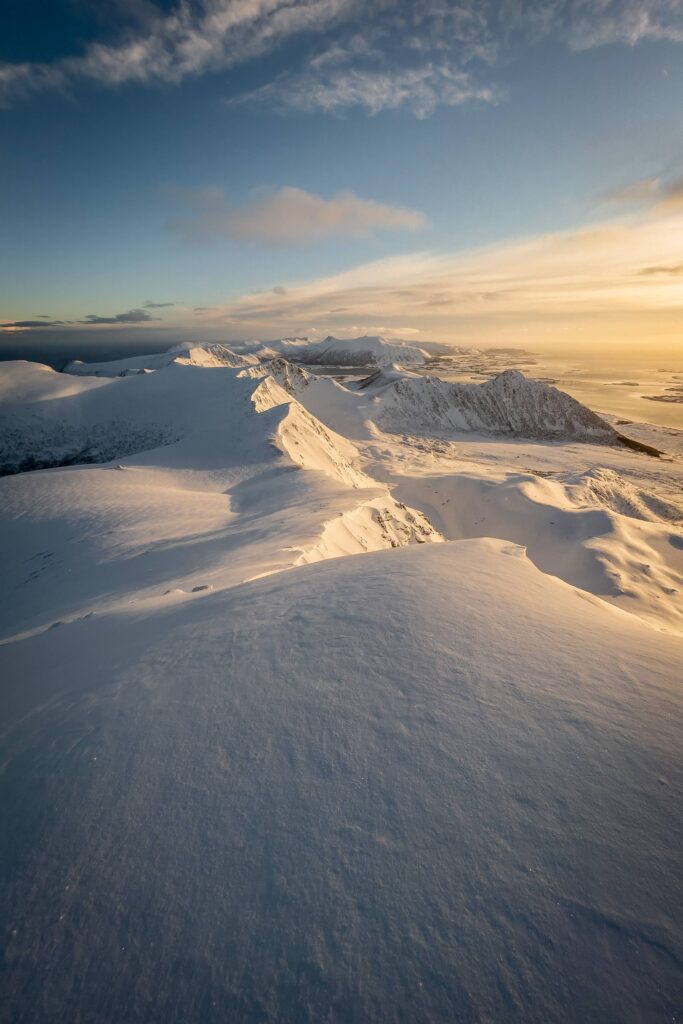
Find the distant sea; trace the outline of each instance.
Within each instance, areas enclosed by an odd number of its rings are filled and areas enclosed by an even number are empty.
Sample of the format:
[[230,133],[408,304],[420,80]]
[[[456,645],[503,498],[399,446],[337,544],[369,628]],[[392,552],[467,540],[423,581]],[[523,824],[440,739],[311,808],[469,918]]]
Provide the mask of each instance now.
[[157,339],[156,343],[147,339],[128,341],[115,339],[111,341],[94,340],[71,340],[63,342],[52,339],[44,341],[20,341],[20,335],[7,335],[0,342],[0,361],[15,360],[26,360],[46,364],[60,372],[68,362],[76,359],[86,362],[109,361],[139,355],[144,355],[169,350],[175,343],[172,338]]

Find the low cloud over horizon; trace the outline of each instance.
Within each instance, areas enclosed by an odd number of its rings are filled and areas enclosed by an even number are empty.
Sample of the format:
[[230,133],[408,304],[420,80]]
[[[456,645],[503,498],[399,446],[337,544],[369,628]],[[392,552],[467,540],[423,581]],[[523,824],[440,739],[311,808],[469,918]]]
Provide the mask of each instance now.
[[[277,286],[206,307],[180,308],[163,320],[164,330],[173,330],[182,338],[238,340],[298,334],[355,333],[384,333],[467,343],[567,341],[567,332],[574,331],[578,341],[595,338],[627,344],[658,337],[667,343],[681,337],[683,310],[680,287],[680,241],[683,236],[683,208],[675,204],[643,204],[633,213],[571,230],[502,242],[497,245],[449,253],[420,252],[373,261],[338,274]],[[45,327],[72,329],[144,326],[148,332],[159,328],[159,320],[140,308],[109,316],[91,315],[74,322],[19,320],[2,325],[2,329],[42,333]]]
[[[38,329],[42,331],[47,328],[107,325],[129,325],[159,321],[160,317],[154,317],[144,309],[137,308],[113,315],[86,314],[82,319],[64,320],[48,319],[43,317],[39,319],[19,320],[0,322],[0,332],[33,329]],[[159,305],[176,305],[174,304],[145,304],[157,309]]]

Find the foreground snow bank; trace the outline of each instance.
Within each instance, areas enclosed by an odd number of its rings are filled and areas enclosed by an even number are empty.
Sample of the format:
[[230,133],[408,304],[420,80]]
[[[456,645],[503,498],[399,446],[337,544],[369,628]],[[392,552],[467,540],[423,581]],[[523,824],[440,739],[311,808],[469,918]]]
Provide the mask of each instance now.
[[533,1022],[671,1020],[681,1000],[680,874],[678,868],[683,709],[678,676],[682,644],[542,574],[509,542],[465,541],[325,562],[144,615],[97,616],[0,649],[4,772],[1,777],[3,912],[8,938],[3,1010],[7,1019],[155,1022],[484,1021]]

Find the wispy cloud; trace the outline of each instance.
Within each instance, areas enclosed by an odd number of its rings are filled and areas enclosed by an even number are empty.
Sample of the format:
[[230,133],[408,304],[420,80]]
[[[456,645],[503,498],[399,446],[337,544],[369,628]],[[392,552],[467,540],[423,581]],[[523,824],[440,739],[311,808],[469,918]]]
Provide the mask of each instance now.
[[[52,328],[93,327],[104,325],[138,325],[150,322],[159,322],[161,318],[152,316],[145,308],[134,308],[120,313],[111,315],[87,314],[82,319],[59,320],[40,315],[35,318],[9,321],[0,323],[0,331],[8,332]],[[157,304],[153,303],[145,303],[148,308],[157,308],[161,306],[178,305],[174,303]]]
[[683,207],[683,177],[652,177],[637,180],[611,190],[602,198],[609,203],[625,206],[645,206],[649,205],[661,208]]
[[563,5],[567,11],[564,19],[559,19],[560,28],[563,20],[566,26],[564,33],[571,47],[578,50],[588,49],[611,44],[634,45],[642,41],[665,41],[683,43],[683,8],[679,0],[573,0]]
[[143,309],[156,309],[177,307],[178,306],[183,304],[179,302],[162,302],[160,303],[147,300],[143,305]]
[[501,97],[501,90],[495,87],[478,85],[469,72],[443,64],[438,65],[428,62],[422,66],[392,70],[387,69],[369,70],[351,67],[330,69],[315,67],[305,73],[284,75],[273,82],[228,101],[233,104],[266,103],[282,108],[306,112],[320,111],[328,113],[337,113],[359,107],[373,116],[384,110],[409,109],[417,118],[424,118],[432,114],[439,105],[456,106],[475,101],[490,103]]
[[[683,205],[655,204],[629,214],[575,230],[509,241],[485,248],[451,253],[420,252],[365,264],[336,275],[298,283],[289,282],[218,305],[179,309],[163,327],[172,326],[174,337],[239,339],[302,335],[379,333],[421,337],[467,344],[547,344],[571,336],[576,343],[646,346],[657,341],[680,345]],[[2,332],[41,330],[48,326],[60,330],[160,330],[163,326],[142,308],[110,316],[95,315],[73,321],[13,320],[0,324]]]
[[421,212],[358,197],[351,191],[341,192],[328,199],[293,187],[286,187],[270,194],[264,194],[246,206],[232,207],[227,203],[222,189],[210,187],[201,189],[185,189],[176,193],[190,210],[189,216],[172,219],[167,226],[188,242],[201,244],[223,240],[251,241],[270,246],[312,243],[335,237],[365,238],[379,231],[394,230],[416,230],[424,225],[425,219]]
[[[81,53],[50,63],[0,63],[0,107],[34,91],[68,89],[80,81],[95,81],[105,86],[154,82],[179,83],[188,77],[218,72],[271,53],[295,37],[305,37],[310,46],[296,55],[290,77],[269,83],[250,97],[274,101],[279,107],[338,111],[345,105],[373,112],[399,106],[424,116],[439,103],[455,105],[470,99],[488,100],[496,87],[471,77],[474,63],[485,70],[502,55],[513,56],[534,42],[551,37],[577,51],[609,44],[634,45],[645,40],[683,43],[683,4],[678,0],[425,0],[379,0],[371,4],[351,0],[181,0],[165,13],[151,3],[136,4],[127,30],[116,43],[93,42]],[[401,100],[391,104],[390,89],[397,88]],[[367,87],[370,99],[365,102],[361,93]],[[305,96],[309,84],[314,97]]]
[[673,265],[662,265],[646,267],[643,268],[638,272],[642,275],[647,275],[683,276],[683,263],[679,264]]
[[18,100],[26,98],[29,94],[37,92],[63,90],[66,86],[68,79],[66,70],[61,63],[53,65],[33,63],[0,63],[0,108],[7,108]]
[[70,57],[51,64],[31,63],[0,65],[0,97],[6,105],[22,94],[48,88],[61,88],[78,79],[93,79],[107,86],[158,81],[177,83],[187,77],[227,68],[272,51],[285,40],[303,32],[321,32],[363,10],[358,0],[213,0],[205,0],[192,4],[183,0],[167,14],[147,19],[147,28],[141,35],[133,31],[118,44],[110,45],[97,42],[90,45],[81,56]]

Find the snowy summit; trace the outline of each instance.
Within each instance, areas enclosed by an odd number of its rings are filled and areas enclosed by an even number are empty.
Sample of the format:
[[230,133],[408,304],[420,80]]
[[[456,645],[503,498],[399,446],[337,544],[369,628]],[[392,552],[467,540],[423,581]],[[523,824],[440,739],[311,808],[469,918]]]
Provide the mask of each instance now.
[[391,341],[379,336],[365,336],[356,338],[342,339],[329,336],[320,342],[299,350],[296,357],[301,361],[312,364],[346,367],[388,366],[395,362],[404,365],[423,365],[429,357],[427,352],[402,341]]

